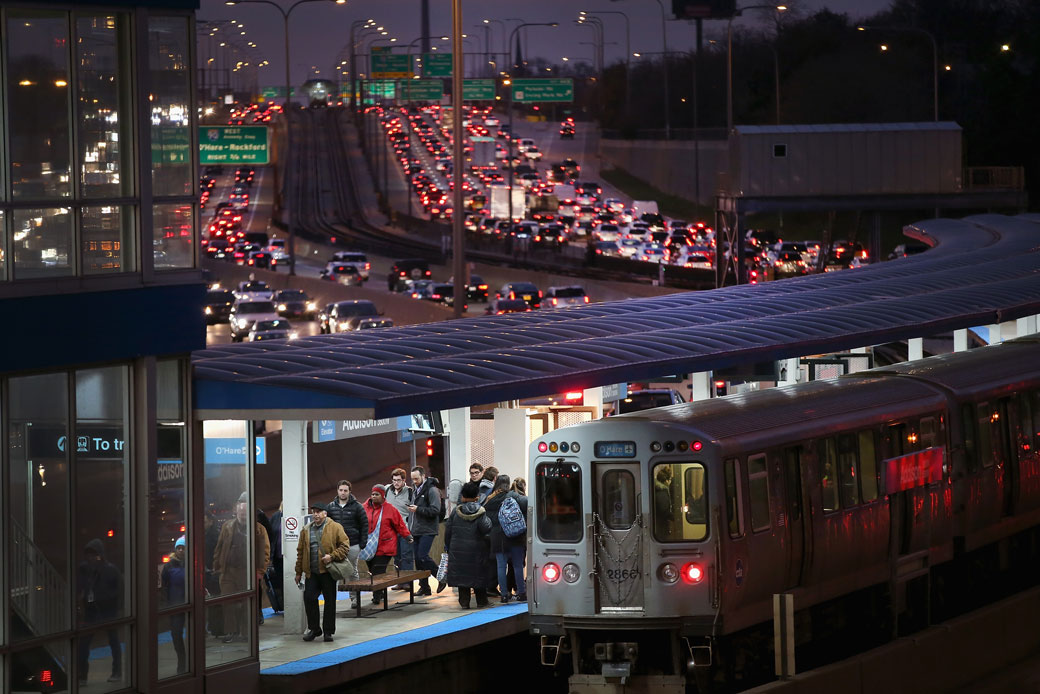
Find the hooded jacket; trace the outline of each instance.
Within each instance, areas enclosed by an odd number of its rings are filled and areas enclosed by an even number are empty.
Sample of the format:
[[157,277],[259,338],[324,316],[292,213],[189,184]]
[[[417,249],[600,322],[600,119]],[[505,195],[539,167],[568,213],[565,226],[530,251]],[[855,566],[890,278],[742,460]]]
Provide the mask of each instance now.
[[123,583],[119,569],[105,558],[103,542],[95,537],[86,544],[84,549],[97,555],[99,559],[86,558],[80,563],[78,573],[78,583],[80,591],[80,598],[89,611],[95,611],[95,617],[112,618],[119,610]]
[[186,568],[183,562],[178,559],[175,551],[169,558],[168,562],[163,565],[161,576],[160,606],[163,607],[184,604],[186,600]]
[[411,533],[418,536],[439,534],[439,525],[441,517],[441,494],[437,486],[440,481],[430,475],[415,491],[413,504],[417,507],[410,524]]
[[394,506],[385,501],[376,507],[369,498],[362,506],[367,514],[369,526],[374,530],[382,510],[382,519],[380,526],[379,538],[376,556],[396,556],[398,544],[397,539],[398,535],[406,538],[411,535],[400,514]]
[[334,496],[331,502],[327,505],[328,517],[340,524],[346,534],[351,546],[358,546],[362,547],[367,543],[368,527],[367,516],[361,504],[351,493],[345,505],[340,506],[338,496]]
[[482,503],[492,524],[490,536],[490,548],[493,553],[500,553],[506,551],[505,547],[514,546],[526,546],[526,532],[514,538],[506,537],[499,523],[498,516],[502,504],[507,497],[515,498],[526,520],[527,514],[527,497],[519,495],[514,491],[506,490],[497,494],[493,493]]
[[463,503],[456,508],[446,523],[444,548],[448,552],[447,583],[452,586],[476,588],[483,588],[486,582],[485,571],[488,559],[488,546],[487,539],[491,529],[491,522],[484,508],[476,500]]

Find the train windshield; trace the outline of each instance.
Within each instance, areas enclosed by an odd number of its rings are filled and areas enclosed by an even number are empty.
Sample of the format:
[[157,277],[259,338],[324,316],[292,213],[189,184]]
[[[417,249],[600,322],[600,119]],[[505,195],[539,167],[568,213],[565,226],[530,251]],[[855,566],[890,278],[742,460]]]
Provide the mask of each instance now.
[[684,542],[704,540],[708,535],[708,506],[706,472],[703,464],[694,462],[656,464],[653,468],[654,498],[653,509],[653,530],[655,539],[660,542]]
[[540,539],[549,542],[576,542],[582,540],[581,468],[575,463],[554,462],[539,464],[536,469],[536,493],[537,525]]

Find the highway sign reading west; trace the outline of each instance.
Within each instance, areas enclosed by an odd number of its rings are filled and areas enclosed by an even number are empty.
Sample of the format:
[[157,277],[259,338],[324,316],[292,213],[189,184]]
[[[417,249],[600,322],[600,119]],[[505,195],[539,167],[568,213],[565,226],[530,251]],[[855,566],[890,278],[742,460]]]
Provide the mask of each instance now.
[[436,77],[451,77],[452,73],[452,61],[453,57],[452,53],[422,53],[423,76],[431,78]]
[[249,126],[199,126],[200,164],[235,164],[239,163],[265,165],[269,163],[269,142],[267,126],[253,125]]
[[384,52],[374,52],[370,54],[371,66],[370,76],[374,78],[397,79],[411,78],[412,74],[410,67],[410,57],[406,54],[395,54]]
[[495,100],[495,81],[492,79],[465,79],[463,82],[463,100]]
[[522,103],[545,102],[573,102],[573,80],[569,78],[521,78],[512,80],[512,98],[514,102]]
[[399,82],[400,96],[402,100],[409,101],[439,101],[443,95],[443,84],[439,79],[423,80],[403,80]]

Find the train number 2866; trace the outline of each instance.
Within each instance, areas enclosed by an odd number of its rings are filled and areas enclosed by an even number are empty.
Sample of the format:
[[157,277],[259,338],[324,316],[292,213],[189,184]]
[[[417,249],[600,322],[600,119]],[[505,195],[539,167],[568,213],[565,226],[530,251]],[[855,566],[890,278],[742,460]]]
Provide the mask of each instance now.
[[634,580],[638,578],[640,574],[639,569],[607,569],[607,575],[610,580],[621,581]]

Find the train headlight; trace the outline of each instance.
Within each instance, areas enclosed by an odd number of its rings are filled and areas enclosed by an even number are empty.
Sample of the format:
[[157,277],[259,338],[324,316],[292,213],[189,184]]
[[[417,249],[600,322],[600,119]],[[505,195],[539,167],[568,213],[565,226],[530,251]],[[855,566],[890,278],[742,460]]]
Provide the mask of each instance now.
[[660,452],[661,450],[661,446],[660,442],[655,441],[650,444],[650,450],[655,453]]
[[561,574],[559,566],[556,564],[551,562],[544,565],[542,570],[543,578],[547,583],[554,583],[558,581]]
[[659,579],[666,583],[673,584],[677,582],[679,578],[679,570],[673,563],[664,563],[658,569],[658,575]]
[[578,581],[580,577],[580,569],[575,563],[568,563],[563,568],[563,577],[566,583],[574,583]]
[[699,564],[693,563],[689,563],[683,566],[681,574],[684,581],[689,584],[695,584],[700,582],[704,577],[704,570]]

